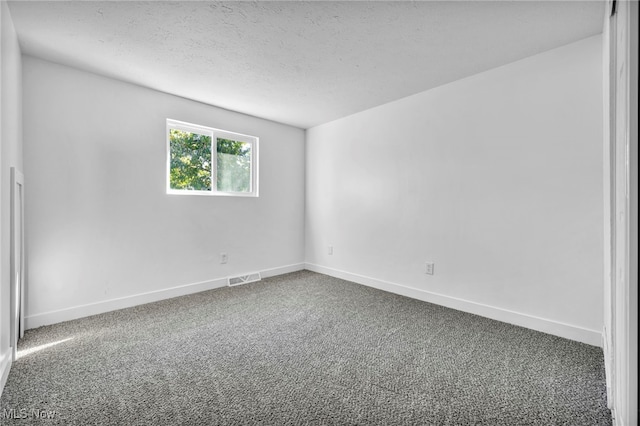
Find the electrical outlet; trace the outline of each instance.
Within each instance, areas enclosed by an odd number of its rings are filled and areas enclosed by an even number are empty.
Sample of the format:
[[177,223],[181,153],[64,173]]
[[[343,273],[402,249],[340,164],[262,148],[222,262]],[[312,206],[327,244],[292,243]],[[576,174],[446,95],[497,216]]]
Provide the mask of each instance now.
[[329,245],[331,246],[328,246],[328,255],[333,255],[333,246]]
[[434,275],[434,263],[432,262],[426,262],[426,264],[425,273],[429,275]]
[[227,253],[220,253],[220,263],[222,264],[226,264],[228,260],[228,256]]

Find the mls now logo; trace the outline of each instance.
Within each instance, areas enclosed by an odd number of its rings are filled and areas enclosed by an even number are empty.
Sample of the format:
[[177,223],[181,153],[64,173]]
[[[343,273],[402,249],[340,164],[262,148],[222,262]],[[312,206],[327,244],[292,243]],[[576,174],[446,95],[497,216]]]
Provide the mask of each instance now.
[[52,410],[47,410],[33,409],[29,410],[23,408],[19,409],[3,409],[0,418],[5,419],[25,419],[29,418],[34,419],[52,419],[56,416],[56,412]]

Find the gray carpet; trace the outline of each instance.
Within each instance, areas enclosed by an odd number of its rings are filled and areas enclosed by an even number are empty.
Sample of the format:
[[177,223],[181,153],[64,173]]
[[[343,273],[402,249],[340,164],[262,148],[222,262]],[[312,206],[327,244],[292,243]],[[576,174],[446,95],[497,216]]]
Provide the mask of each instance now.
[[[27,331],[19,346],[21,357],[14,363],[0,402],[1,424],[146,425],[299,425],[611,425],[611,417],[606,402],[602,349],[304,271],[232,288],[224,288]],[[52,419],[36,419],[36,410],[55,412]]]

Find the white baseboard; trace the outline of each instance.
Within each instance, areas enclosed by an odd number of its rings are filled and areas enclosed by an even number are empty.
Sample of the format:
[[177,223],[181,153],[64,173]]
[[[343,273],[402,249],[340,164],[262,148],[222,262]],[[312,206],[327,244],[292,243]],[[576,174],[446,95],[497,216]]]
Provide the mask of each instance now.
[[296,263],[298,264],[293,264],[275,268],[268,269],[260,271],[262,278],[266,278],[274,276],[281,275],[288,273],[300,271],[305,269],[305,263]]
[[10,370],[12,363],[12,352],[11,348],[7,348],[9,349],[4,353],[0,354],[0,396],[1,396],[5,386]]
[[453,297],[431,292],[373,278],[306,262],[306,269],[316,272],[405,296],[485,317],[576,341],[599,347],[602,347],[602,332],[529,315]]
[[[85,317],[116,310],[195,293],[227,286],[227,278],[223,277],[205,281],[199,282],[118,298],[52,311],[31,315],[25,318],[25,328],[29,329]],[[297,271],[304,269],[305,263],[300,263],[260,271],[263,278],[269,277]]]

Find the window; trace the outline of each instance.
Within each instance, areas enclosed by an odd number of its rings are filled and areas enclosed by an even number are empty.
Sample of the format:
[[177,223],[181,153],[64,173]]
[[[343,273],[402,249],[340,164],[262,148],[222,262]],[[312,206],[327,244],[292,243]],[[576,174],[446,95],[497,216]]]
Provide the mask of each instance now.
[[238,196],[258,196],[257,180],[257,166],[258,138],[246,135],[167,119],[167,193],[174,194],[221,195]]

